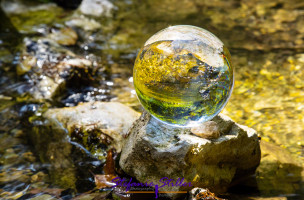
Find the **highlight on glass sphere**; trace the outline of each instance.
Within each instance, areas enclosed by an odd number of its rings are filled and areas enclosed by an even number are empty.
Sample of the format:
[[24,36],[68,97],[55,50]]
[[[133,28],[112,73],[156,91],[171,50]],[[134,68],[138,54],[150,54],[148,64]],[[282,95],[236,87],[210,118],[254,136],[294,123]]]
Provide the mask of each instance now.
[[231,94],[233,88],[234,82],[233,68],[231,64],[230,54],[228,50],[218,38],[207,30],[198,27],[186,25],[178,25],[169,27],[160,31],[147,40],[144,46],[137,55],[133,71],[134,86],[138,97],[143,107],[153,116],[163,122],[175,126],[180,126],[191,127],[212,119],[224,108]]

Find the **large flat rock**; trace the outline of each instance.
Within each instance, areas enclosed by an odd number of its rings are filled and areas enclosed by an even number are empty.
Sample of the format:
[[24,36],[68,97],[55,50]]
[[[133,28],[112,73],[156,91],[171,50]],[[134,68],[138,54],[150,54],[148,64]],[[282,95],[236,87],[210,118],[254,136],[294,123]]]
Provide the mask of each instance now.
[[[237,124],[228,117],[220,114],[212,120],[216,125],[220,135],[217,139],[205,139],[192,134],[190,128],[178,128],[165,125],[156,120],[147,113],[144,113],[133,125],[128,134],[129,134],[121,153],[120,164],[121,168],[128,174],[134,177],[141,182],[145,183],[147,181],[159,182],[162,177],[168,177],[175,180],[179,178],[184,178],[184,182],[191,182],[194,187],[208,188],[213,192],[219,193],[224,192],[236,181],[254,173],[260,162],[261,156],[259,140],[256,131],[248,127]],[[191,188],[171,187],[165,187],[158,190],[191,190]]]
[[134,121],[139,117],[139,113],[128,107],[120,103],[108,102],[90,102],[88,103],[81,103],[76,107],[55,108],[47,110],[43,115],[43,121],[36,120],[36,125],[30,134],[31,141],[39,154],[38,156],[43,163],[49,163],[48,168],[52,182],[64,188],[80,189],[80,191],[84,191],[87,186],[91,184],[88,178],[92,176],[89,170],[95,170],[100,171],[107,155],[107,151],[113,148],[120,153],[123,138]]
[[73,107],[50,109],[44,114],[44,117],[48,119],[51,123],[53,127],[57,127],[61,128],[66,129],[70,136],[75,137],[79,137],[79,135],[83,135],[83,145],[88,144],[89,146],[90,141],[85,141],[85,138],[93,137],[99,138],[101,141],[106,137],[107,142],[119,152],[121,151],[122,139],[129,129],[134,121],[139,117],[139,113],[135,111],[129,107],[117,102],[95,102],[93,103],[81,103],[77,106]]

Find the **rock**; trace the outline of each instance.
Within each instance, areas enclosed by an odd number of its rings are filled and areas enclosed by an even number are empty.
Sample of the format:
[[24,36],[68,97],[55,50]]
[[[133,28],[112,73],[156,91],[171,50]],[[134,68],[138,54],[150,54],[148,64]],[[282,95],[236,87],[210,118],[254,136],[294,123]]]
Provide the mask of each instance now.
[[32,69],[32,67],[36,65],[37,59],[34,57],[27,57],[23,58],[22,62],[18,64],[17,69],[17,73],[18,75],[22,75],[28,72]]
[[13,59],[6,59],[6,57],[8,58],[13,57],[10,53],[14,51],[14,47],[19,44],[22,39],[21,33],[20,35],[17,30],[13,25],[2,9],[1,5],[0,7],[0,17],[1,21],[0,32],[0,55],[1,59],[0,64],[0,66],[2,62],[8,61],[12,62]]
[[[208,188],[211,192],[221,193],[226,191],[229,186],[242,177],[253,174],[260,162],[260,151],[259,140],[256,131],[248,127],[237,124],[228,117],[221,114],[211,120],[216,123],[221,137],[210,140],[198,137],[192,134],[189,128],[180,128],[168,126],[159,122],[145,112],[134,124],[128,133],[128,137],[125,142],[121,155],[119,163],[122,169],[128,174],[134,177],[141,182],[151,181],[157,182],[163,177],[168,177],[175,180],[179,178],[184,178],[184,182],[191,182],[194,187]],[[164,187],[159,189],[176,190],[183,190],[179,187],[172,187],[168,188]],[[188,190],[193,189],[188,187],[183,189]]]
[[219,127],[218,127],[216,122],[212,121],[208,121],[204,123],[203,123],[198,126],[191,128],[191,132],[196,135],[203,138],[210,139],[216,139],[220,136]]
[[44,180],[47,175],[42,172],[39,172],[31,176],[31,181],[32,183],[43,180],[43,178]]
[[189,193],[189,198],[187,199],[191,200],[195,200],[195,198],[197,195],[198,194],[202,192],[207,192],[207,190],[202,188],[193,188]]
[[106,0],[83,0],[79,8],[82,13],[86,15],[89,15],[97,17],[106,16],[108,17],[111,16],[111,12],[114,8],[114,6],[110,1]]
[[43,99],[51,99],[56,93],[57,88],[61,87],[60,86],[60,84],[55,82],[54,80],[46,76],[42,76],[41,78],[40,76],[36,85],[30,89],[30,93],[32,93],[33,98],[38,100]]
[[72,27],[79,27],[86,31],[93,31],[97,30],[101,28],[101,24],[95,20],[94,19],[90,19],[82,15],[78,16],[74,16],[69,20],[65,22],[66,25]]
[[297,194],[299,189],[304,180],[304,178],[301,178],[301,173],[304,173],[300,160],[292,155],[288,150],[269,142],[261,140],[261,148],[262,154],[261,163],[256,172],[258,189],[262,195],[269,196],[273,196],[279,194]]
[[33,200],[55,200],[58,198],[55,198],[52,196],[48,194],[44,194],[42,195],[38,195],[35,197],[29,199]]
[[[53,109],[48,110],[44,115],[53,125],[55,127],[61,127],[67,129],[67,132],[73,137],[79,137],[80,134],[82,138],[80,139],[84,140],[88,137],[95,137],[101,140],[105,139],[109,141],[114,148],[119,152],[121,151],[122,143],[123,138],[134,121],[139,117],[139,113],[128,107],[120,103],[112,102],[105,103],[98,102],[93,103],[80,103],[77,107],[72,107]],[[83,141],[83,145],[89,143],[89,141]],[[98,134],[96,135],[91,135],[89,134]]]
[[189,193],[189,195],[188,200],[202,200],[206,199],[211,200],[224,200],[226,199],[222,199],[217,197],[207,189],[199,188],[193,188]]
[[2,0],[0,5],[5,12],[5,13],[9,15],[14,14],[18,14],[27,12],[32,11],[41,10],[45,10],[49,9],[50,6],[55,6],[55,4],[50,3],[48,4],[30,3],[30,6],[25,4],[30,2],[25,2],[21,0]]
[[58,108],[50,109],[43,114],[43,118],[33,119],[30,121],[35,124],[29,136],[31,141],[39,155],[40,160],[44,163],[48,163],[50,179],[53,183],[64,188],[71,188],[75,190],[84,192],[90,189],[92,183],[89,178],[92,176],[91,172],[96,173],[100,171],[107,155],[107,149],[114,147],[118,153],[121,149],[122,138],[132,124],[140,115],[130,108],[119,103],[95,102],[93,103],[80,103],[77,107]]
[[10,19],[11,22],[17,30],[21,33],[37,33],[41,32],[39,30],[46,25],[54,24],[56,23],[60,23],[64,10],[59,7],[53,3],[46,3],[42,4],[37,1],[10,0],[1,0],[1,6],[3,10]]
[[59,44],[64,45],[75,45],[78,38],[78,36],[76,32],[73,29],[69,28],[63,28],[57,31],[54,30],[53,33],[52,33],[48,36]]
[[59,45],[57,42],[67,45],[71,45],[75,43],[78,35],[71,29],[67,28],[68,29],[62,29],[61,32],[65,30],[69,32],[64,36],[70,37],[70,40],[66,39],[63,41],[62,36],[55,37],[54,33],[49,35],[47,39],[43,37],[36,39],[25,38],[24,41],[23,49],[19,64],[17,67],[17,73],[25,78],[29,87],[28,92],[34,100],[42,100],[44,99],[51,100],[56,96],[60,95],[62,91],[64,91],[68,82],[72,82],[73,86],[77,87],[78,84],[83,86],[93,82],[94,71],[92,61],[89,60],[76,55],[72,52]]

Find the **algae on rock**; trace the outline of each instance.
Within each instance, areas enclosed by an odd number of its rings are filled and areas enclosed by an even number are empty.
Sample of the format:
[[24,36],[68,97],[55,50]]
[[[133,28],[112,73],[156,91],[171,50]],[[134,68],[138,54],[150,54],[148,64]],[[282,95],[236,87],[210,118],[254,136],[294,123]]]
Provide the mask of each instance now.
[[262,195],[266,196],[270,196],[278,194],[297,194],[301,189],[301,182],[304,181],[304,178],[301,178],[301,173],[304,173],[303,167],[301,165],[301,159],[295,159],[292,155],[288,150],[269,142],[263,141],[262,139],[261,144],[262,156],[260,165],[257,169],[256,175],[257,185]]
[[[65,188],[70,188],[84,190],[84,185],[89,185],[93,184],[89,180],[85,181],[77,178],[80,173],[85,177],[91,176],[90,170],[95,171],[97,166],[101,166],[104,164],[107,150],[113,148],[120,153],[122,140],[125,134],[134,121],[139,117],[139,113],[124,105],[119,103],[109,102],[95,102],[93,103],[82,103],[75,107],[57,108],[47,110],[43,115],[42,122],[37,119],[32,119],[33,123],[42,124],[34,126],[30,134],[32,143],[39,154],[40,160],[44,163],[50,163],[49,171],[51,180],[55,183]],[[83,188],[77,188],[81,182]]]

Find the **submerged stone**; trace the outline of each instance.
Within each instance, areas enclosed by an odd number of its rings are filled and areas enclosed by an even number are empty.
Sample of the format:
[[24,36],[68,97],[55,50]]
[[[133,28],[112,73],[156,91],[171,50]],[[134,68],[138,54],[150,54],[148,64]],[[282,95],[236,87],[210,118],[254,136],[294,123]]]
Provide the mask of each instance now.
[[108,17],[111,16],[111,12],[114,8],[114,6],[111,1],[105,0],[83,0],[79,8],[82,14],[89,15],[97,17],[106,16]]
[[53,3],[48,3],[42,4],[37,1],[31,1],[13,0],[15,1],[7,0],[3,0],[0,4],[3,10],[9,18],[11,22],[17,30],[21,33],[39,33],[39,29],[44,26],[60,22],[62,18],[61,16],[65,11]]
[[[71,51],[58,44],[59,43],[66,45],[71,45],[76,41],[77,35],[72,29],[64,28],[56,33],[52,33],[46,37],[36,38],[25,38],[23,43],[21,56],[20,57],[20,62],[17,66],[16,70],[18,75],[22,76],[26,79],[28,86],[26,91],[28,92],[33,99],[41,101],[46,99],[51,100],[60,95],[65,91],[70,82],[76,87],[79,85],[85,85],[94,81],[92,77],[95,75],[95,69],[93,65],[93,60],[86,59],[82,56],[76,55]],[[65,36],[59,36],[66,31]]]
[[257,179],[257,185],[259,190],[262,195],[267,196],[273,196],[279,194],[297,194],[302,189],[300,184],[303,184],[304,178],[303,176],[304,172],[303,168],[303,164],[299,158],[292,155],[288,150],[277,145],[273,143],[264,141],[262,139],[261,144],[262,157],[260,166],[257,169],[256,175]]
[[60,30],[56,31],[57,30],[52,30],[53,32],[48,36],[52,39],[58,43],[58,44],[63,45],[67,45],[67,46],[71,45],[75,45],[78,38],[78,36],[76,32],[73,29],[65,27],[66,28],[61,28]]
[[229,99],[233,86],[233,68],[231,64],[229,51],[218,38],[211,33],[201,28],[190,26],[179,25],[181,26],[173,26],[163,30],[152,36],[145,44],[139,53],[135,62],[133,74],[134,78],[134,85],[138,96],[141,103],[146,110],[155,117],[160,120],[170,124],[182,126],[192,126],[211,119],[221,111]]

